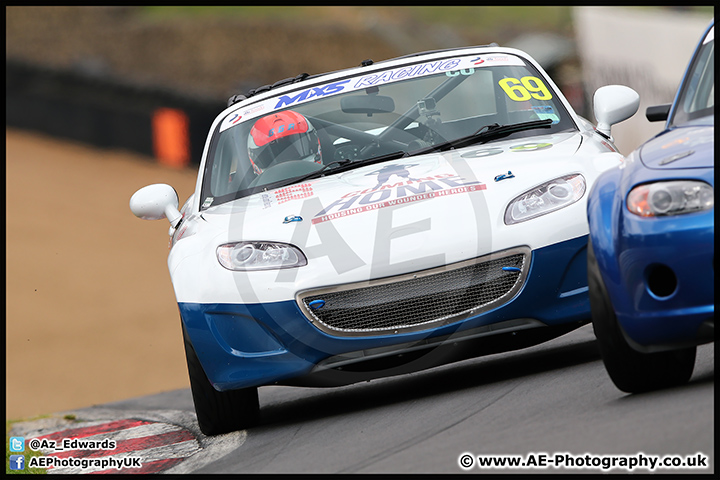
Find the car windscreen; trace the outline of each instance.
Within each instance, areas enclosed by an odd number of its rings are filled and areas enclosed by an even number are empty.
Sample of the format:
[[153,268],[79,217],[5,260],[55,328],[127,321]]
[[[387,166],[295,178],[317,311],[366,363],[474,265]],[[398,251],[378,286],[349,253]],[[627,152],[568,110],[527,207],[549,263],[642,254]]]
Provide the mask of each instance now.
[[704,39],[690,67],[680,91],[670,125],[675,126],[693,121],[714,114],[714,27],[711,27]]
[[[346,169],[383,156],[411,155],[433,146],[469,136],[478,131],[540,120],[548,120],[542,134],[578,128],[548,81],[534,66],[517,56],[504,53],[456,57],[397,65],[302,88],[251,104],[247,103],[226,115],[218,125],[211,141],[204,172],[200,202],[203,209],[267,189],[288,185],[323,168],[330,175],[337,164]],[[513,129],[509,134],[518,137],[538,135],[538,130]]]

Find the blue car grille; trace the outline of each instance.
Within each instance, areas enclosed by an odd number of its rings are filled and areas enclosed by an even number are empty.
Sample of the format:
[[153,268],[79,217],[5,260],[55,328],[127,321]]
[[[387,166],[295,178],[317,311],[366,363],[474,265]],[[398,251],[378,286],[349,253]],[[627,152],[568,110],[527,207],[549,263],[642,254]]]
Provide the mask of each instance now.
[[297,296],[298,304],[309,320],[319,329],[334,336],[366,336],[382,334],[390,334],[434,328],[470,317],[499,306],[511,300],[520,289],[527,275],[531,249],[524,247],[518,247],[513,249],[446,266],[399,276],[301,292]]

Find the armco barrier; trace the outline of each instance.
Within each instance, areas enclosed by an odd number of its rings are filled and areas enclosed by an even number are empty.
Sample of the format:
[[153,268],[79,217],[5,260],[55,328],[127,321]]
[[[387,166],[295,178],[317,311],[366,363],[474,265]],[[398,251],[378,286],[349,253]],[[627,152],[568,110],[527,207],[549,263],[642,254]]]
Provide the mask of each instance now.
[[100,147],[125,149],[154,157],[161,163],[177,167],[198,166],[210,126],[216,115],[226,107],[225,101],[193,98],[161,87],[143,86],[108,76],[28,64],[13,60],[6,60],[6,126],[41,132],[50,135],[74,140]]

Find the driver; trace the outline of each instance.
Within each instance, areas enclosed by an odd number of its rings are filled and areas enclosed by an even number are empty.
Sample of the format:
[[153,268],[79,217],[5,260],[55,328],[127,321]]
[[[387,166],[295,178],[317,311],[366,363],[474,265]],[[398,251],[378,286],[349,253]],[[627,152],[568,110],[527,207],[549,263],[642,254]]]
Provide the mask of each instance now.
[[248,154],[255,174],[260,176],[266,168],[289,161],[309,161],[322,164],[321,146],[316,130],[312,125],[303,115],[291,110],[287,110],[268,115],[256,121],[249,134],[247,143],[248,147]]

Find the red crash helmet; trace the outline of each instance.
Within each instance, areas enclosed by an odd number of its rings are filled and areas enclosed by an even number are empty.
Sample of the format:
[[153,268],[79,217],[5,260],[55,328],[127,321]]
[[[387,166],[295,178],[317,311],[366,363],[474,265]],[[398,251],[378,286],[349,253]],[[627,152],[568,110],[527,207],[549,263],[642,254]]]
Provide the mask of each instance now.
[[262,171],[270,166],[290,161],[304,160],[322,163],[320,144],[316,130],[304,116],[294,111],[288,110],[266,116],[256,121],[251,130],[248,137],[248,155],[253,165],[254,172],[259,175]]

